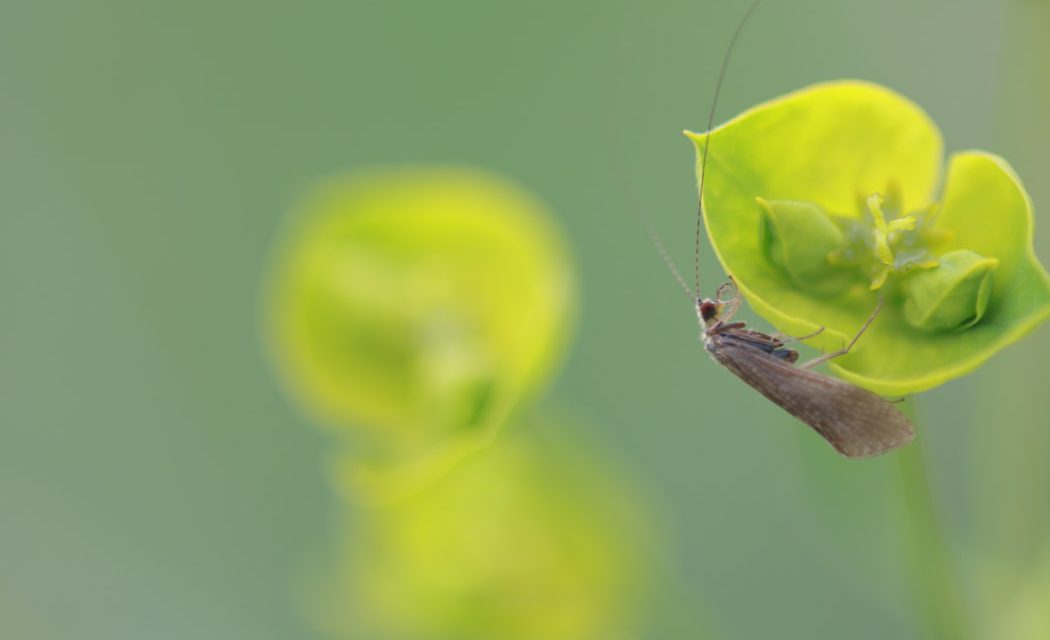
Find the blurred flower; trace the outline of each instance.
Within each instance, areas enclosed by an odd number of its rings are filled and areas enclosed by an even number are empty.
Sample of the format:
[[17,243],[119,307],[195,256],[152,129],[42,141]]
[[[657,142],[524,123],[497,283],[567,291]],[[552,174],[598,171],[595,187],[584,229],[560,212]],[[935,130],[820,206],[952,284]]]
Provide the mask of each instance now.
[[643,577],[654,561],[641,525],[640,503],[620,480],[591,460],[590,448],[572,446],[540,436],[533,430],[492,437],[547,379],[562,353],[572,308],[572,277],[564,247],[541,205],[517,188],[488,174],[462,169],[415,169],[355,174],[317,189],[283,241],[269,289],[270,337],[283,375],[304,406],[340,434],[356,436],[330,456],[333,484],[348,502],[352,534],[342,539],[333,582],[307,597],[317,623],[336,637],[402,640],[624,640],[641,608]]
[[[824,350],[838,349],[857,332],[883,295],[887,304],[853,352],[829,364],[838,375],[876,392],[891,395],[923,391],[971,371],[1050,316],[1050,278],[1034,256],[1032,245],[1032,206],[1018,178],[1002,158],[976,150],[952,156],[940,204],[935,201],[942,161],[942,140],[934,123],[914,104],[884,87],[853,81],[819,84],[753,108],[714,131],[703,196],[705,221],[713,245],[723,265],[755,311],[785,333],[803,335],[823,326],[827,330],[809,342]],[[701,157],[709,135],[689,133]]]
[[338,571],[336,597],[316,613],[319,624],[337,637],[400,640],[614,640],[628,638],[642,605],[645,570],[657,564],[639,515],[639,500],[607,466],[595,463],[591,447],[576,446],[564,440],[565,425],[558,424],[558,439],[531,429],[516,429],[479,455],[474,456],[425,491],[394,505],[356,511]]
[[311,194],[281,240],[267,293],[268,333],[280,372],[303,406],[340,434],[357,434],[353,450],[362,463],[357,472],[362,486],[382,494],[416,486],[490,439],[520,402],[545,383],[562,353],[572,308],[573,277],[564,246],[544,207],[518,186],[484,172],[461,168],[417,168],[359,171],[321,185]]

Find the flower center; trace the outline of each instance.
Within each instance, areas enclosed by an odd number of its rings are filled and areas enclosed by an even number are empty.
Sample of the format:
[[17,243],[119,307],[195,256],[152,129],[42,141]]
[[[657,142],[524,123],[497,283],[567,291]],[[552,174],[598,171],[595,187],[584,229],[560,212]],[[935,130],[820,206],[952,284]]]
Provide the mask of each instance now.
[[[873,193],[867,198],[866,203],[873,221],[872,234],[872,251],[882,266],[876,272],[871,283],[871,290],[878,290],[884,285],[890,274],[903,273],[917,268],[926,269],[937,266],[937,260],[927,249],[927,240],[924,236],[927,226],[930,209],[923,213],[898,216],[888,221],[883,209],[884,199],[881,194]],[[920,215],[924,224],[920,225]]]

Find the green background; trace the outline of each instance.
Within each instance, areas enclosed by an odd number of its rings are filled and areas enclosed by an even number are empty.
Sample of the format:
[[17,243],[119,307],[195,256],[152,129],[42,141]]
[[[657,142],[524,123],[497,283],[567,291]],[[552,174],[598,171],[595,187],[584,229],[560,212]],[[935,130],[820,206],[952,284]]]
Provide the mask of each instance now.
[[[0,638],[311,638],[295,596],[304,565],[324,555],[339,517],[320,465],[328,440],[291,406],[269,369],[260,335],[261,280],[288,209],[312,181],[361,164],[460,163],[502,171],[538,193],[557,212],[575,251],[581,276],[582,316],[572,354],[544,405],[585,417],[590,434],[631,468],[660,518],[682,602],[703,609],[726,638],[920,637],[906,581],[892,459],[853,463],[834,457],[825,445],[708,360],[700,346],[693,312],[661,264],[631,208],[648,210],[681,265],[690,269],[695,201],[693,150],[680,129],[703,130],[721,56],[747,2],[576,3],[568,2],[93,2],[5,0],[0,12]],[[1037,254],[1050,256],[1044,213],[1050,205],[1050,49],[1050,8],[1042,1],[851,2],[770,0],[758,10],[741,39],[723,90],[719,122],[752,104],[818,80],[853,76],[889,85],[923,106],[942,127],[948,151],[981,147],[1009,158],[1037,203]],[[1050,336],[1045,328],[974,374],[921,396],[920,433],[952,552],[971,603],[990,608],[1050,538],[1050,435],[1045,398]],[[644,637],[674,637],[678,620],[660,615]],[[723,276],[708,249],[704,290],[711,292]]]

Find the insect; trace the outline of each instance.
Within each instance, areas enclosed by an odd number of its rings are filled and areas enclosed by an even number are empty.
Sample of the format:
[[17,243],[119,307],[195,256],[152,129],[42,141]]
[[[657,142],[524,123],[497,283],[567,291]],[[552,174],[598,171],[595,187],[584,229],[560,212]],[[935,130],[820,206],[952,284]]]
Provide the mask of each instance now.
[[[816,365],[848,352],[875,318],[881,307],[881,302],[849,344],[837,351],[823,355],[801,365],[795,365],[799,353],[785,346],[789,341],[779,337],[748,329],[744,322],[729,322],[741,302],[732,282],[721,285],[715,299],[696,298],[697,315],[702,328],[701,339],[712,358],[760,393],[812,428],[842,454],[853,459],[878,455],[910,442],[915,434],[907,418],[888,401],[871,392],[838,379],[810,370]],[[726,289],[734,289],[733,297],[723,302],[721,295]],[[802,340],[813,337],[815,333],[795,340]]]
[[[733,277],[718,288],[714,299],[700,297],[700,240],[703,221],[703,190],[707,159],[713,136],[709,134],[703,151],[699,173],[699,197],[695,251],[696,285],[691,290],[671,260],[669,254],[647,220],[646,225],[661,255],[682,287],[694,303],[704,346],[712,358],[754,389],[798,419],[811,427],[840,453],[853,459],[878,455],[910,442],[915,435],[911,423],[891,402],[867,390],[812,370],[814,366],[848,353],[876,318],[882,306],[881,300],[854,338],[840,350],[825,354],[803,364],[796,364],[799,354],[785,345],[813,337],[823,331],[792,339],[748,329],[745,322],[730,322],[742,302]],[[732,50],[746,22],[761,0],[756,0],[749,8],[736,28],[723,59],[708,119],[707,131],[711,132],[719,93]]]

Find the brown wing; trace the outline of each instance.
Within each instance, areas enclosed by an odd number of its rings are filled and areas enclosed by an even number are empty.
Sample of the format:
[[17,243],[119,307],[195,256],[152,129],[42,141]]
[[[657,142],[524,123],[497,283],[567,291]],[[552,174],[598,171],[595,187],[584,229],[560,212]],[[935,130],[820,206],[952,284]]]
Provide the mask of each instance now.
[[910,442],[914,435],[912,425],[890,402],[864,389],[816,372],[798,368],[753,347],[716,334],[707,347],[713,357],[742,380],[797,418],[812,427],[837,450],[847,457],[856,458],[875,456]]

